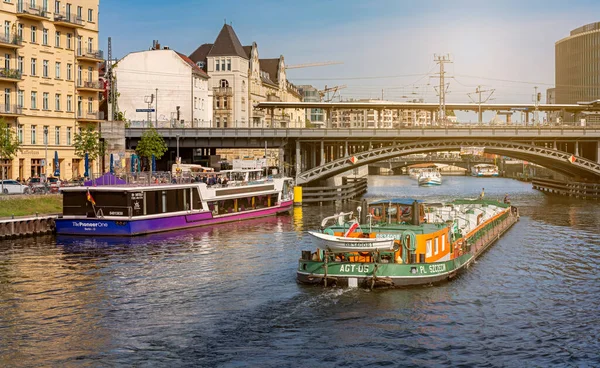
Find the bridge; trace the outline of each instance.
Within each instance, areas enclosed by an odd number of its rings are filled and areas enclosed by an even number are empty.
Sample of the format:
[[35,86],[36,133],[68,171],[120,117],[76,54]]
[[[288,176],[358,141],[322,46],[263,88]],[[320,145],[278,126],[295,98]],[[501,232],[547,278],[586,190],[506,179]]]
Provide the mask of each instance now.
[[431,154],[424,155],[412,155],[396,157],[396,158],[384,161],[380,161],[370,164],[369,166],[393,170],[413,165],[429,163],[444,164],[463,168],[469,170],[471,166],[479,164],[494,164],[495,160],[492,158],[479,157],[475,156],[467,158],[468,157],[449,157],[445,155]]
[[[559,127],[509,125],[503,126],[480,125],[386,129],[380,128],[331,129],[277,128],[157,128],[158,132],[164,137],[170,150],[174,151],[178,146],[182,151],[181,157],[193,156],[192,150],[201,149],[213,155],[217,148],[278,148],[282,170],[284,161],[294,167],[293,173],[298,183],[304,185],[314,183],[360,166],[405,155],[441,151],[456,151],[464,147],[485,147],[485,152],[498,154],[535,163],[574,178],[600,179],[600,126],[582,126],[578,123],[566,123]],[[145,128],[129,128],[125,130],[128,148],[135,148]]]

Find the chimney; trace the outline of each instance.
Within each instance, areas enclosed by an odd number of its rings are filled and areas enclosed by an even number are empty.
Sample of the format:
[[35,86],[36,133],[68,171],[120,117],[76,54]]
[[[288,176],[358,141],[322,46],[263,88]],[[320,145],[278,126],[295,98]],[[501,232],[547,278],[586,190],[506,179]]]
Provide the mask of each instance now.
[[163,49],[165,50],[169,50],[170,49],[169,46],[164,46]]
[[155,50],[159,50],[161,49],[160,44],[158,40],[156,40]]

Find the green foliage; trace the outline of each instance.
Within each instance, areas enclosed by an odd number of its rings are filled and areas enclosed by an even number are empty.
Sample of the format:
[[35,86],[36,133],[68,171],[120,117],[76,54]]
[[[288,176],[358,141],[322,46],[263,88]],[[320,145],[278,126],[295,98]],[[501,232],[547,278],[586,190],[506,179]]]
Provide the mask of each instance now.
[[89,160],[94,160],[98,158],[102,153],[104,149],[103,145],[100,141],[100,133],[92,127],[88,126],[89,127],[82,128],[79,132],[74,135],[74,142],[75,154],[79,157],[84,158],[87,152]]
[[305,128],[313,128],[313,126],[311,122],[307,117],[305,120]]
[[10,127],[4,120],[5,119],[0,118],[0,158],[5,159],[12,160],[18,151],[20,151],[20,144],[16,135]]
[[62,212],[62,195],[28,195],[26,196],[10,196],[9,199],[0,200],[0,218],[5,217],[9,217],[12,215],[19,216],[34,215],[36,212],[40,214],[58,214]]
[[150,160],[153,154],[159,160],[167,150],[167,147],[162,136],[158,133],[154,127],[149,127],[151,128],[145,130],[136,148],[136,152],[137,152],[139,156],[144,157]]

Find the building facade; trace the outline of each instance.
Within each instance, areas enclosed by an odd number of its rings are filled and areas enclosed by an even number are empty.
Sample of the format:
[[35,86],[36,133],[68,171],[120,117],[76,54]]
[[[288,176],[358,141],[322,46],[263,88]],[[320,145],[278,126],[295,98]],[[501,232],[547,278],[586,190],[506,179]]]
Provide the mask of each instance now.
[[296,87],[286,79],[284,56],[273,59],[260,59],[256,42],[243,47],[231,25],[225,24],[213,44],[202,44],[188,57],[211,76],[210,86],[214,95],[214,116],[213,127],[302,127],[305,123],[305,113],[303,109],[275,109],[271,111],[266,111],[254,108],[258,102],[267,101],[302,101],[302,97]]
[[[311,85],[299,85],[298,88],[303,98],[303,102],[321,102],[321,93],[318,89]],[[310,123],[312,125],[318,127],[325,127],[325,115],[323,109],[312,108],[306,110],[306,118]]]
[[[5,68],[0,71],[0,92],[4,95],[0,105],[0,117],[14,128],[21,145],[21,150],[13,160],[1,160],[0,165],[7,178],[24,179],[37,176],[58,174],[63,180],[84,175],[83,159],[76,156],[72,146],[75,135],[81,127],[91,126],[96,129],[103,117],[98,108],[99,94],[103,89],[98,82],[98,63],[103,60],[103,53],[99,50],[98,29],[99,0],[61,1],[45,1],[32,2],[18,1],[3,1],[0,5],[0,18],[4,28],[0,33],[0,54],[3,58]],[[92,162],[91,172],[97,166]],[[58,155],[58,163],[53,159]]]
[[150,123],[159,127],[210,127],[213,119],[213,92],[209,87],[209,78],[207,74],[186,56],[159,44],[156,41],[151,50],[130,53],[114,64],[113,69],[118,95],[118,108],[127,122],[133,126],[146,126]]
[[[374,128],[395,129],[404,126],[426,126],[432,124],[433,113],[425,110],[411,110],[389,109],[383,107],[379,109],[335,109],[331,111],[330,123],[332,128]],[[364,99],[356,101],[360,102],[379,103],[383,105],[392,101]]]
[[555,80],[556,84],[555,97],[557,104],[574,104],[580,102],[587,102],[600,99],[600,21],[582,26],[571,31],[569,36],[555,42]]

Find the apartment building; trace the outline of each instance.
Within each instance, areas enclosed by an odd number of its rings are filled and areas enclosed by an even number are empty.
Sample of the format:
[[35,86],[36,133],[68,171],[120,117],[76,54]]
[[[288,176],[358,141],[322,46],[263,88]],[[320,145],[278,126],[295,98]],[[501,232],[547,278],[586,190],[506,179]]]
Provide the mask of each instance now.
[[[150,50],[130,53],[116,63],[113,70],[117,81],[118,101],[119,110],[123,112],[125,118],[133,126],[145,126],[144,123],[150,122],[160,127],[209,127],[213,118],[213,92],[209,87],[209,76],[186,56],[156,42]],[[153,112],[140,112],[141,109],[153,110]]]
[[[385,128],[389,129],[404,126],[424,126],[431,125],[433,116],[433,112],[422,110],[417,110],[387,109],[382,107],[381,109],[335,109],[331,111],[330,123],[333,128]],[[394,102],[368,99],[362,99],[357,102],[365,102],[385,105]]]
[[[75,155],[72,145],[78,128],[89,126],[96,127],[103,117],[98,111],[99,94],[103,89],[98,80],[98,63],[103,60],[103,55],[98,46],[98,26],[99,0],[36,0],[3,0],[0,4],[0,24],[4,27],[0,32],[0,55],[4,63],[4,68],[0,70],[0,92],[3,98],[0,102],[0,116],[14,128],[21,143],[21,150],[13,160],[1,160],[0,165],[8,178],[26,179],[34,176],[59,174],[62,179],[70,179],[84,174],[83,159]],[[54,160],[56,153],[58,157],[57,166]]]
[[214,116],[213,127],[303,127],[305,123],[305,109],[276,109],[272,111],[261,110],[254,107],[257,103],[264,101],[302,101],[302,96],[296,87],[286,79],[284,56],[268,59],[260,59],[256,42],[246,46],[242,45],[231,25],[225,24],[213,44],[201,44],[189,57],[194,62],[210,76],[210,85],[214,95]]

